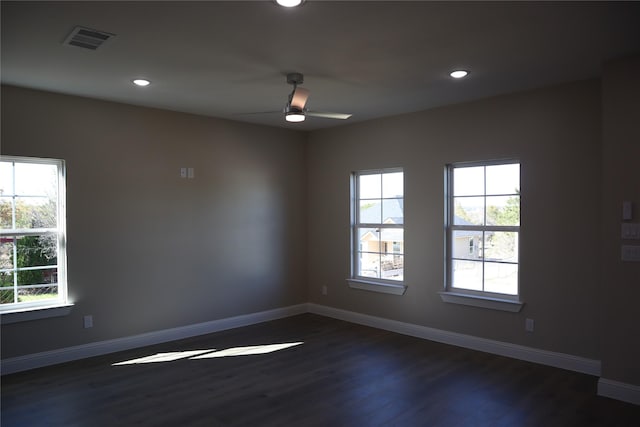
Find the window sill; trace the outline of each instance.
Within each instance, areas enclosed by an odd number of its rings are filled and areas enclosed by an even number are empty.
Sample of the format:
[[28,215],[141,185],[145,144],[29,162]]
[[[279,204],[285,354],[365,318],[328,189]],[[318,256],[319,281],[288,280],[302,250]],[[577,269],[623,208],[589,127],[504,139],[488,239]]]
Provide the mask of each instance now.
[[444,291],[439,293],[443,302],[449,303],[465,305],[496,310],[512,312],[519,312],[522,308],[525,302],[511,300],[464,294]]
[[38,307],[33,307],[4,312],[1,313],[1,324],[7,324],[30,321],[35,320],[56,317],[60,317],[68,315],[71,311],[73,304],[61,304],[57,305]]
[[404,295],[406,290],[407,286],[402,284],[395,284],[383,283],[372,281],[368,281],[360,279],[347,279],[348,284],[350,288],[354,289],[365,290],[375,292],[397,295]]

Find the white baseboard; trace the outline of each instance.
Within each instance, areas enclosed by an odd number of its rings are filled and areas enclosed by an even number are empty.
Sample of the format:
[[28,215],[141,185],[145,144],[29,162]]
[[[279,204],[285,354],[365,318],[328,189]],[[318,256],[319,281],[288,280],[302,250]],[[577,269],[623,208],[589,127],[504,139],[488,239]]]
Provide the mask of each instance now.
[[192,337],[259,323],[300,314],[307,312],[307,303],[292,306],[227,318],[212,321],[132,336],[97,342],[32,354],[1,360],[1,371],[2,375],[14,373],[32,369],[130,349]]
[[640,405],[640,386],[620,382],[603,378],[599,378],[598,385],[597,395],[607,397],[637,405]]
[[350,322],[411,336],[494,354],[592,375],[599,376],[601,371],[601,362],[599,361],[562,353],[554,352],[462,334],[392,320],[344,310],[310,303],[307,308],[309,312]]

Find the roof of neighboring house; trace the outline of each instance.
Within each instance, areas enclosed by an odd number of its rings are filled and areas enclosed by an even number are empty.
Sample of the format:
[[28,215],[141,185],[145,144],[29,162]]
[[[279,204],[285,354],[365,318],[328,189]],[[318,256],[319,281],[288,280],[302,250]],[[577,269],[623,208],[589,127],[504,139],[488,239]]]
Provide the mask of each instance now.
[[370,206],[360,211],[360,223],[373,223],[371,224],[379,223],[380,208],[382,208],[382,223],[389,223],[390,220],[395,224],[402,224],[404,215],[403,210],[403,198],[398,199],[382,199],[382,207],[380,202],[374,203]]

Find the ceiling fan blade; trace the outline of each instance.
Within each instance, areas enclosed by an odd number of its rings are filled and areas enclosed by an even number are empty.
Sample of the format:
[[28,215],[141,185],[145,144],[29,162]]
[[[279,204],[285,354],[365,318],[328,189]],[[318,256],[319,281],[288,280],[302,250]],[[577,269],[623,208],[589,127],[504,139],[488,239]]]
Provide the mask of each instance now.
[[303,88],[296,88],[292,96],[290,104],[292,108],[293,107],[300,110],[303,110],[310,93],[309,89]]
[[353,115],[351,114],[338,113],[326,112],[321,112],[307,111],[306,114],[307,116],[323,118],[335,119],[339,119],[344,120],[349,118]]
[[234,113],[234,115],[251,115],[270,114],[276,114],[274,113],[282,114],[283,110],[275,110],[271,111],[267,111],[253,112],[237,113]]

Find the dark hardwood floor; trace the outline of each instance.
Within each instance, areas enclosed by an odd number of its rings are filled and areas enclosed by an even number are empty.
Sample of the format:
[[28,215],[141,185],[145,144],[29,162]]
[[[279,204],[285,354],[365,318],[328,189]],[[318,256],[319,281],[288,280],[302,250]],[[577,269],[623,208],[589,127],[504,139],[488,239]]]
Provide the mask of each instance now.
[[[10,375],[2,377],[1,422],[2,427],[25,426],[346,426],[541,426],[640,426],[640,407],[596,396],[597,378],[563,370],[418,339],[310,314],[289,318],[193,338]],[[302,344],[269,353],[121,365],[112,364],[161,353],[195,350],[224,350],[238,347],[290,343]]]

